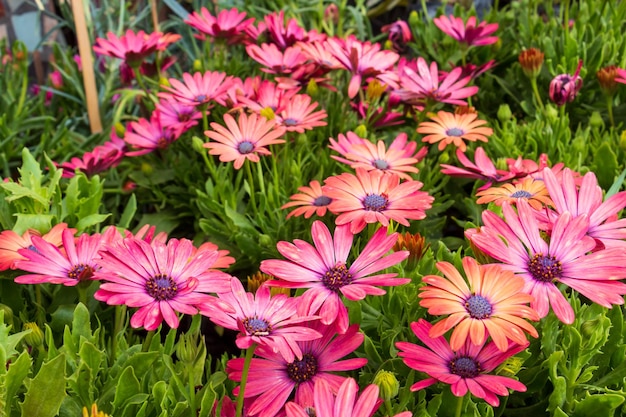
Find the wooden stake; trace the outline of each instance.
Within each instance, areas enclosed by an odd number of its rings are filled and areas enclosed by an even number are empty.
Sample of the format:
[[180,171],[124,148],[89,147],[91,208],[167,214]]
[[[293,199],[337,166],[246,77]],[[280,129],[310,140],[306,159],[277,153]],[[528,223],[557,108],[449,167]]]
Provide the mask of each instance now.
[[157,0],[150,0],[151,12],[154,30],[155,32],[159,32],[159,22],[158,9]]
[[83,0],[72,0],[71,3],[74,19],[78,46],[79,54],[81,59],[82,65],[83,82],[87,104],[87,108],[90,126],[92,133],[98,133],[102,132],[102,124],[100,118],[98,96],[96,86],[94,68],[94,63],[91,44],[85,18],[85,14]]

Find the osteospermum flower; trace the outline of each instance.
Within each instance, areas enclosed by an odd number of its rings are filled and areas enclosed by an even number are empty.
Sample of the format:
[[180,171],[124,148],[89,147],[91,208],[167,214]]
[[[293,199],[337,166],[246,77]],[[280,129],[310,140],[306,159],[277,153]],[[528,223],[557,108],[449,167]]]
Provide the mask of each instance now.
[[452,16],[445,16],[443,15],[433,19],[434,24],[445,33],[458,41],[466,44],[469,46],[478,46],[496,43],[498,40],[498,36],[488,36],[495,32],[500,26],[496,23],[487,24],[486,22],[482,22],[476,25],[476,16],[470,16],[465,25],[461,18]]
[[208,106],[213,101],[224,105],[224,100],[227,96],[227,92],[231,86],[232,80],[231,76],[227,77],[225,73],[208,71],[203,73],[197,72],[193,74],[183,73],[183,81],[173,78],[169,79],[169,83],[171,87],[164,87],[168,92],[159,93],[159,97],[167,99],[173,99],[181,104],[198,107],[203,106]]
[[379,170],[397,175],[401,178],[407,180],[413,179],[408,173],[417,173],[419,169],[415,166],[420,160],[421,153],[416,153],[417,144],[411,141],[407,143],[407,133],[400,133],[387,149],[384,142],[380,139],[376,145],[366,139],[361,138],[352,132],[348,132],[346,135],[340,134],[337,141],[331,138],[329,147],[338,152],[346,158],[331,156],[332,158],[344,163],[349,164],[353,169],[362,168],[368,171],[375,170]]
[[326,126],[327,122],[323,120],[328,116],[325,110],[314,111],[318,104],[317,102],[311,103],[311,97],[304,94],[297,94],[288,101],[285,106],[275,117],[276,123],[285,127],[287,131],[294,131],[298,133],[304,133],[305,130],[310,130],[315,127]]
[[182,37],[177,34],[164,34],[159,32],[155,32],[148,35],[143,30],[136,33],[129,29],[125,34],[119,37],[112,32],[108,32],[106,39],[102,38],[97,38],[93,48],[94,52],[100,54],[119,58],[125,60],[127,64],[134,68],[138,67],[145,58],[155,52],[165,50],[168,45],[178,40]]
[[209,250],[197,251],[188,239],[170,239],[167,243],[157,240],[148,243],[140,239],[127,238],[119,242],[105,247],[100,253],[102,259],[98,261],[102,268],[95,277],[103,282],[94,295],[95,299],[105,302],[110,305],[125,305],[138,308],[131,318],[130,325],[135,328],[142,327],[149,331],[157,328],[164,320],[172,328],[177,328],[179,323],[177,312],[194,315],[198,313],[198,306],[214,301],[208,293],[221,293],[231,290],[230,276],[222,272],[211,269],[218,257],[218,252]]
[[289,197],[291,201],[283,205],[280,209],[284,209],[297,206],[301,206],[291,211],[287,216],[287,218],[303,215],[307,219],[311,217],[314,213],[318,216],[324,216],[332,199],[324,195],[320,183],[316,180],[309,182],[309,186],[303,186],[298,188],[300,192]]
[[165,149],[173,142],[178,139],[177,132],[166,128],[162,125],[158,110],[155,110],[149,120],[141,118],[136,122],[130,122],[130,128],[125,132],[124,140],[128,145],[132,146],[135,150],[125,153],[129,156],[139,156],[161,149]]
[[525,349],[528,344],[520,345],[510,343],[506,351],[500,351],[493,342],[486,345],[474,345],[468,340],[458,351],[454,352],[443,336],[434,338],[429,335],[432,325],[422,318],[418,322],[411,323],[411,329],[417,337],[427,348],[408,342],[397,342],[396,346],[400,351],[397,356],[402,357],[405,364],[411,368],[428,374],[430,378],[417,382],[411,386],[411,391],[417,391],[430,386],[440,381],[451,385],[451,392],[458,397],[464,397],[469,390],[474,396],[483,399],[492,406],[496,407],[500,404],[497,396],[509,396],[508,388],[525,393],[526,388],[521,382],[507,377],[490,374],[495,368],[507,359]]
[[577,68],[574,74],[572,75],[566,73],[557,75],[551,82],[549,88],[549,94],[550,98],[556,105],[561,106],[565,105],[568,102],[572,102],[577,95],[583,84],[583,80],[579,75],[581,69],[583,64],[583,60],[579,60]]
[[378,170],[368,171],[357,167],[355,175],[347,173],[325,179],[323,190],[326,195],[333,199],[329,207],[330,211],[339,215],[336,221],[337,225],[350,224],[350,231],[355,234],[363,230],[368,223],[378,223],[387,227],[391,219],[403,225],[409,226],[409,219],[420,220],[426,217],[425,211],[431,208],[434,198],[425,192],[419,190],[423,184],[415,180],[410,180],[400,183],[400,177],[394,174],[386,173]]
[[185,132],[198,123],[197,120],[201,119],[202,115],[195,106],[182,104],[172,99],[165,99],[159,101],[156,105],[162,127],[172,131],[175,137],[179,137]]
[[62,169],[64,178],[72,178],[76,171],[82,171],[86,176],[91,176],[117,166],[123,159],[127,150],[127,145],[125,141],[117,136],[114,128],[110,136],[110,140],[101,145],[97,146],[90,152],[85,152],[81,158],[74,157],[69,161],[56,165]]
[[498,182],[510,180],[517,175],[508,171],[496,169],[495,165],[487,155],[482,147],[477,147],[474,156],[475,162],[471,162],[464,152],[459,149],[455,150],[457,158],[464,168],[454,166],[445,164],[441,164],[441,172],[449,176],[476,179],[486,181],[485,185],[481,186],[478,190],[483,190],[489,188],[493,182]]
[[321,337],[320,333],[309,327],[298,325],[298,324],[316,319],[316,317],[302,316],[297,315],[297,305],[300,300],[280,294],[270,298],[270,289],[265,284],[258,288],[255,295],[245,291],[241,282],[238,278],[231,278],[231,291],[219,294],[219,303],[212,303],[200,308],[202,314],[207,316],[216,324],[229,329],[240,331],[235,342],[240,349],[247,349],[253,345],[266,346],[274,352],[280,353],[286,362],[293,362],[295,358],[302,359],[302,352],[297,342],[309,341]]
[[523,277],[525,281],[524,292],[532,295],[535,299],[530,305],[542,318],[546,316],[551,306],[559,320],[567,324],[572,324],[575,318],[573,309],[556,285],[562,283],[579,292],[594,302],[608,308],[615,304],[620,305],[624,303],[623,294],[626,294],[626,285],[618,280],[626,278],[626,255],[621,249],[613,248],[590,253],[596,246],[595,240],[587,235],[589,220],[586,214],[574,218],[570,212],[561,213],[555,220],[549,242],[545,241],[541,236],[538,223],[533,211],[527,202],[522,200],[517,203],[518,215],[507,202],[502,205],[505,221],[489,210],[484,211],[482,216],[484,225],[479,232],[470,234],[471,241],[482,251],[493,258],[502,262],[502,267]]
[[246,159],[255,162],[259,162],[259,155],[272,155],[266,147],[270,145],[284,143],[283,139],[277,139],[285,134],[285,128],[278,126],[272,121],[266,119],[254,113],[248,116],[244,113],[241,113],[237,122],[230,114],[225,114],[224,118],[227,128],[217,123],[210,123],[213,130],[205,131],[205,135],[217,142],[204,143],[204,147],[209,149],[209,155],[219,155],[220,161],[225,162],[234,161],[234,169],[240,169]]
[[545,207],[554,205],[549,196],[545,183],[541,180],[536,180],[530,176],[520,181],[513,183],[504,184],[499,187],[493,187],[477,192],[477,204],[484,204],[493,202],[500,207],[505,201],[515,205],[521,199],[526,201],[536,210],[541,210]]
[[247,46],[246,51],[250,57],[265,67],[261,71],[272,74],[289,74],[293,72],[299,67],[305,63],[306,57],[298,46],[288,47],[283,51],[279,50],[275,44],[269,44],[265,43],[260,46],[253,44]]
[[[298,342],[304,356],[289,363],[279,354],[264,346],[255,349],[256,358],[251,360],[244,396],[246,399],[256,397],[247,409],[248,416],[273,417],[284,407],[287,400],[295,389],[295,402],[302,404],[313,404],[314,384],[321,379],[326,381],[333,391],[337,391],[346,378],[332,373],[336,371],[346,371],[360,368],[368,362],[365,358],[340,359],[349,354],[362,344],[364,337],[356,324],[349,327],[345,333],[337,335],[334,326],[325,326],[318,323],[311,324],[311,328],[323,334],[321,338],[306,342]],[[241,381],[244,358],[239,358],[228,361],[226,369],[229,378],[235,381]]]
[[229,44],[233,44],[241,42],[245,36],[245,31],[253,23],[254,18],[246,19],[246,13],[233,8],[229,10],[221,10],[217,16],[213,16],[206,7],[202,7],[199,13],[194,11],[186,18],[185,23],[198,30],[201,34],[195,35],[198,39],[204,40],[208,37],[226,40]]
[[525,284],[523,279],[497,265],[479,265],[474,258],[466,257],[462,260],[467,282],[451,263],[439,261],[435,266],[446,276],[426,275],[422,281],[428,285],[420,288],[420,305],[428,309],[430,315],[447,315],[448,317],[436,323],[429,332],[430,337],[441,336],[449,330],[453,329],[450,341],[451,350],[459,351],[468,339],[474,345],[483,345],[489,335],[500,351],[507,351],[510,341],[523,346],[527,341],[526,332],[534,337],[538,336],[536,329],[524,319],[539,320],[537,313],[526,304],[534,300],[531,295],[521,292]]
[[477,93],[478,87],[474,86],[466,87],[471,80],[471,75],[462,76],[463,69],[459,67],[455,68],[447,74],[440,80],[437,63],[433,61],[429,66],[422,57],[418,57],[416,65],[417,72],[408,66],[404,66],[400,76],[400,89],[393,92],[397,97],[406,102],[415,106],[421,111],[429,101],[467,106],[467,102],[464,99]]
[[320,221],[314,221],[311,232],[315,247],[301,240],[296,240],[292,243],[282,241],[278,243],[277,250],[288,260],[263,260],[260,266],[261,271],[280,279],[275,281],[270,281],[267,285],[291,288],[309,288],[301,297],[300,311],[309,314],[320,314],[322,323],[329,325],[335,321],[341,333],[348,328],[348,312],[340,297],[342,295],[351,300],[362,300],[368,295],[382,295],[387,292],[375,286],[395,286],[408,283],[410,279],[396,278],[397,273],[370,275],[403,261],[408,255],[408,251],[399,251],[383,257],[393,246],[397,239],[397,232],[387,236],[387,228],[382,228],[377,231],[354,262],[350,266],[346,262],[352,246],[353,236],[348,225],[336,227],[332,238],[328,228]]
[[432,122],[421,122],[417,130],[418,133],[427,134],[422,140],[423,142],[434,143],[438,143],[438,149],[443,150],[448,144],[453,144],[463,152],[467,149],[464,141],[477,141],[488,142],[487,136],[491,135],[493,132],[492,128],[482,126],[487,122],[477,118],[477,114],[473,113],[468,113],[460,115],[442,111],[439,111],[436,116],[431,117]]
[[[16,269],[17,263],[27,259],[18,253],[22,249],[26,249],[35,250],[32,241],[32,237],[41,235],[38,231],[30,229],[20,235],[11,230],[5,230],[0,233],[0,271],[11,269]],[[62,246],[62,233],[68,226],[64,223],[60,223],[51,228],[49,232],[41,236],[42,239],[57,247]],[[70,229],[73,234],[77,231],[74,229]]]
[[99,268],[98,251],[101,247],[101,234],[91,235],[83,234],[75,240],[74,234],[76,230],[64,228],[61,237],[63,245],[61,250],[54,244],[45,240],[38,236],[31,236],[33,248],[21,249],[17,252],[27,260],[17,261],[17,268],[32,273],[15,278],[15,282],[22,284],[38,284],[43,283],[62,284],[66,286],[75,286],[82,282],[95,279],[93,274]]
[[[356,381],[352,378],[347,378],[342,383],[337,392],[336,396],[329,384],[325,380],[320,379],[315,382],[313,395],[314,415],[328,417],[365,417],[374,415],[381,403],[379,400],[379,386],[372,384],[367,386],[357,399],[357,394],[359,388]],[[310,417],[311,415],[303,406],[293,402],[288,402],[285,407],[286,417]],[[403,412],[394,417],[411,417],[411,412]]]

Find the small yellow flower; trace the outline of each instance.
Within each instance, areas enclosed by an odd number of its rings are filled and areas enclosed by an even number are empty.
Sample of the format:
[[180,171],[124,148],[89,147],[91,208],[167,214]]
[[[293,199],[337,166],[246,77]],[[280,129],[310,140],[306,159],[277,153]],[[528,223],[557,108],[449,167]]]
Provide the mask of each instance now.
[[97,405],[94,402],[91,407],[91,414],[88,414],[88,410],[87,407],[83,407],[82,413],[82,417],[112,417],[107,414],[101,411],[98,411]]

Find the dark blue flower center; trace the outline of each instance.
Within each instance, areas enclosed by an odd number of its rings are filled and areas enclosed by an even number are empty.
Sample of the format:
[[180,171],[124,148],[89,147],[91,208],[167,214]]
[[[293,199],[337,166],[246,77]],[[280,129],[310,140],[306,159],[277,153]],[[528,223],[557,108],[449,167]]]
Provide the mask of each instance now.
[[329,197],[323,195],[316,198],[315,199],[312,204],[315,206],[320,207],[329,205],[331,203],[332,199]]
[[238,144],[237,148],[240,154],[247,154],[252,152],[254,148],[254,144],[252,142],[248,141],[243,141]]
[[385,195],[373,194],[368,194],[363,201],[363,203],[365,210],[377,211],[381,211],[385,210],[388,204],[388,200]]
[[250,335],[257,336],[265,336],[269,335],[272,329],[271,325],[265,320],[256,317],[252,318],[247,318],[243,320],[243,325],[246,330]]
[[450,372],[457,375],[461,376],[463,378],[474,378],[479,375],[482,370],[481,366],[477,361],[472,358],[468,357],[459,357],[450,361],[449,366]]
[[338,264],[326,272],[322,278],[322,283],[329,289],[334,292],[338,292],[340,288],[353,282],[353,277],[346,265],[342,263],[338,263]]
[[464,131],[462,129],[455,127],[447,130],[446,133],[447,136],[454,136],[459,137],[463,135],[464,133]]
[[169,276],[165,274],[156,274],[155,276],[148,279],[145,284],[145,288],[148,294],[153,298],[158,301],[162,301],[171,299],[175,297],[178,291],[178,288],[174,280]]
[[294,126],[298,124],[299,122],[299,121],[293,118],[286,118],[288,119],[284,119],[283,123],[287,126]]
[[377,159],[373,161],[373,166],[378,169],[383,170],[385,170],[389,168],[389,166],[388,162],[382,159]]
[[528,271],[535,280],[542,282],[551,282],[560,277],[562,270],[562,264],[553,256],[540,254],[536,254],[528,261]]
[[532,196],[533,195],[529,192],[524,190],[517,190],[517,191],[512,194],[511,193],[511,198],[531,198]]
[[203,102],[207,100],[207,95],[202,94],[197,96],[196,95],[195,100],[199,102]]
[[93,269],[90,265],[80,264],[74,266],[69,270],[67,274],[69,278],[75,279],[81,281],[89,279],[93,276]]
[[470,316],[475,319],[485,319],[489,317],[492,313],[492,306],[490,302],[485,298],[479,295],[471,295],[465,302],[465,307]]
[[31,245],[27,247],[27,249],[36,253],[40,254],[40,253],[37,248],[33,245],[31,243]]
[[316,358],[312,355],[308,353],[305,353],[301,360],[296,360],[288,364],[287,365],[287,374],[292,381],[299,383],[307,381],[317,374],[318,368],[318,363]]

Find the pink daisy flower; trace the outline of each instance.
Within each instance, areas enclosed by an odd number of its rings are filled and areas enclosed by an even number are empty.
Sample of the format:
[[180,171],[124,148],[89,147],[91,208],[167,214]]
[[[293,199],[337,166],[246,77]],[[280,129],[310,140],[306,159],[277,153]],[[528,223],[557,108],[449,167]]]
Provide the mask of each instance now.
[[397,20],[396,22],[386,25],[381,28],[381,33],[388,33],[388,42],[390,43],[393,50],[398,53],[402,53],[406,51],[406,44],[412,40],[412,33],[406,21],[401,20]]
[[230,276],[222,272],[210,269],[218,258],[218,251],[196,251],[191,241],[184,239],[170,239],[167,244],[159,240],[153,240],[150,244],[138,238],[127,238],[121,241],[106,247],[100,252],[102,258],[99,262],[102,268],[95,277],[103,282],[94,295],[95,299],[105,302],[110,305],[124,305],[140,308],[131,316],[130,325],[135,328],[142,327],[149,331],[157,329],[163,320],[172,328],[177,328],[179,323],[177,312],[194,315],[198,313],[198,307],[204,304],[213,302],[213,298],[207,294],[230,291]]
[[333,200],[325,195],[324,194],[320,183],[316,180],[309,182],[309,186],[302,186],[297,189],[301,192],[290,196],[290,202],[283,205],[280,209],[284,209],[297,206],[302,206],[293,210],[287,215],[287,219],[293,216],[298,216],[303,215],[307,219],[311,217],[314,214],[321,217],[325,215],[329,205]]
[[507,181],[516,177],[516,174],[508,171],[496,169],[495,165],[487,155],[482,147],[478,147],[475,152],[474,156],[475,162],[472,162],[460,148],[456,150],[457,159],[460,161],[464,168],[462,168],[446,164],[441,164],[441,172],[449,176],[483,180],[487,182],[477,190],[479,191],[489,188],[495,182],[500,182]]
[[112,32],[108,32],[106,38],[97,38],[93,48],[95,53],[119,58],[125,60],[127,64],[133,67],[138,67],[145,58],[155,52],[165,50],[168,45],[179,40],[181,36],[177,34],[164,34],[159,32],[155,32],[148,35],[143,30],[136,33],[129,29],[126,34],[119,37]]
[[626,84],[626,70],[621,68],[617,68],[616,73],[617,71],[617,75],[614,81],[618,83]]
[[413,179],[408,173],[417,173],[418,169],[415,165],[419,162],[418,155],[424,152],[416,153],[417,143],[411,141],[407,144],[407,133],[400,133],[393,141],[387,150],[385,144],[381,139],[375,145],[368,140],[358,137],[354,132],[348,132],[346,135],[340,134],[337,141],[331,138],[329,147],[345,157],[331,156],[332,158],[349,165],[354,169],[361,168],[368,171],[375,170],[396,174],[401,178],[407,180]]
[[342,65],[339,61],[326,46],[326,43],[322,42],[298,42],[296,45],[301,48],[302,51],[308,60],[325,69],[326,70],[333,70],[342,68]]
[[81,158],[74,157],[69,161],[56,165],[63,169],[63,178],[72,178],[77,170],[82,172],[89,177],[117,166],[123,159],[127,150],[127,146],[125,141],[117,136],[114,129],[113,129],[109,140],[102,145],[96,147],[90,152],[85,152]]
[[494,343],[475,345],[468,340],[457,352],[453,351],[443,336],[433,338],[428,335],[433,325],[421,318],[418,322],[411,323],[411,329],[417,337],[427,348],[408,342],[397,342],[396,347],[401,350],[398,354],[408,367],[428,374],[430,378],[416,383],[411,386],[411,391],[418,391],[439,382],[450,384],[452,393],[458,397],[463,397],[469,391],[475,396],[484,400],[495,408],[500,404],[497,396],[509,396],[508,388],[522,392],[526,392],[526,387],[520,382],[511,378],[489,374],[498,366],[508,358],[524,350],[528,344],[520,345],[509,343],[508,349],[503,352],[498,349]]
[[192,75],[188,73],[183,73],[183,81],[173,78],[169,79],[170,87],[165,87],[168,92],[159,93],[159,97],[167,99],[172,98],[182,104],[192,106],[208,106],[211,100],[223,105],[226,94],[232,83],[232,77],[220,72],[214,72],[208,71],[204,73],[197,72]]
[[429,67],[424,58],[420,57],[417,60],[417,72],[408,66],[403,67],[403,71],[400,76],[400,89],[395,91],[395,94],[402,100],[417,107],[420,111],[424,110],[426,104],[430,101],[467,106],[467,102],[464,99],[477,93],[478,87],[474,86],[466,87],[471,80],[471,76],[462,77],[462,68],[458,67],[451,71],[440,80],[439,76],[437,62],[432,62]]
[[385,291],[374,286],[395,286],[409,283],[410,279],[396,278],[397,273],[390,273],[371,275],[401,262],[409,256],[408,251],[399,251],[383,257],[394,245],[398,237],[397,232],[387,236],[387,228],[381,228],[377,231],[354,262],[348,266],[346,262],[352,246],[353,236],[347,225],[336,227],[332,238],[328,228],[320,221],[314,221],[311,231],[314,246],[298,239],[291,243],[283,241],[278,243],[277,250],[288,260],[265,260],[261,262],[260,270],[281,280],[269,281],[267,285],[288,288],[309,288],[301,298],[300,311],[309,314],[320,314],[322,323],[329,325],[336,322],[340,332],[345,332],[349,323],[347,309],[340,299],[341,294],[351,300],[362,300],[368,295],[384,295]]
[[491,211],[484,211],[482,216],[485,226],[481,227],[479,233],[470,233],[471,242],[488,255],[502,262],[502,267],[523,277],[526,282],[523,291],[535,297],[530,306],[543,318],[547,315],[551,305],[558,319],[567,324],[572,324],[575,318],[573,309],[556,285],[562,283],[579,292],[594,302],[608,308],[615,304],[620,305],[624,303],[623,294],[626,294],[626,284],[616,281],[626,278],[626,254],[620,249],[606,249],[589,254],[596,246],[594,239],[586,235],[590,219],[585,215],[574,217],[568,212],[561,213],[555,221],[548,244],[541,236],[538,222],[532,209],[526,201],[521,200],[517,203],[518,215],[508,203],[503,204],[504,221]]
[[[319,379],[315,382],[313,395],[314,415],[329,417],[372,417],[377,410],[382,402],[379,398],[379,386],[372,384],[367,386],[357,399],[358,388],[357,381],[352,378],[346,378],[338,389],[336,396],[328,383],[324,379]],[[286,417],[310,417],[311,415],[306,408],[294,402],[288,402],[285,407]],[[393,417],[411,417],[411,412],[403,412]]]
[[285,90],[279,87],[273,82],[267,80],[263,80],[251,91],[247,95],[241,95],[238,97],[238,101],[242,106],[247,108],[256,113],[260,113],[267,108],[272,109],[273,112],[282,111],[284,108],[296,94],[296,90]]
[[180,137],[181,135],[192,127],[198,124],[197,120],[202,118],[201,112],[197,110],[195,106],[186,105],[172,99],[162,99],[155,105],[159,115],[161,124],[164,128],[172,131],[175,137]]
[[603,193],[593,172],[585,173],[579,188],[572,172],[569,168],[564,168],[560,181],[551,169],[547,168],[542,172],[545,184],[554,204],[555,212],[547,212],[551,223],[561,214],[569,211],[573,217],[585,215],[589,218],[589,226],[587,234],[601,243],[600,247],[626,249],[626,219],[617,219],[618,214],[626,207],[626,191],[619,192],[603,201]]
[[[29,229],[20,236],[12,230],[5,230],[0,233],[0,271],[17,268],[17,262],[26,260],[28,259],[18,253],[22,249],[27,249],[34,250],[35,248],[32,242],[32,237],[37,236],[57,247],[62,246],[62,233],[68,226],[64,223],[60,223],[51,228],[46,234],[42,235],[37,231],[33,229]],[[71,233],[75,233],[76,229],[70,229]]]
[[201,313],[207,316],[216,324],[229,329],[240,331],[235,342],[240,349],[248,349],[254,344],[268,347],[274,353],[280,353],[286,362],[293,362],[296,356],[300,361],[303,355],[298,342],[308,341],[322,337],[320,333],[309,327],[299,326],[297,324],[317,319],[315,316],[297,316],[297,310],[298,298],[292,298],[282,294],[270,297],[270,288],[262,284],[254,294],[245,291],[241,282],[238,278],[231,278],[231,291],[219,294],[219,302],[213,303],[200,307]]
[[[264,346],[257,347],[255,354],[261,358],[252,358],[244,396],[248,398],[256,397],[247,409],[249,416],[273,417],[282,410],[287,400],[295,389],[295,399],[297,403],[313,404],[314,384],[319,380],[325,380],[333,391],[337,391],[346,378],[332,373],[338,371],[346,371],[360,368],[368,362],[365,358],[340,359],[352,353],[365,339],[356,324],[349,327],[345,333],[337,335],[333,326],[326,326],[318,324],[311,324],[311,328],[323,334],[321,338],[306,342],[298,342],[304,356],[289,363],[279,354]],[[226,369],[229,378],[240,382],[244,361],[243,357],[228,361]]]
[[17,261],[17,269],[34,273],[15,277],[15,283],[26,284],[38,284],[43,283],[62,284],[66,286],[75,286],[82,282],[95,279],[93,273],[99,269],[98,251],[101,247],[101,234],[92,235],[83,234],[75,240],[74,236],[75,230],[66,228],[62,232],[61,238],[63,243],[62,250],[52,243],[45,240],[38,236],[31,236],[33,248],[21,249],[17,252],[27,260]]
[[383,172],[379,170],[368,171],[357,167],[355,175],[346,173],[326,179],[323,189],[326,195],[333,199],[329,207],[330,211],[339,215],[336,221],[337,225],[350,224],[351,233],[356,234],[363,230],[368,223],[379,223],[385,227],[389,225],[389,220],[393,220],[405,226],[409,226],[409,219],[420,220],[426,217],[425,211],[431,208],[434,198],[423,191],[418,191],[424,184],[415,180],[409,180],[401,183],[398,175]]
[[283,10],[265,15],[263,28],[262,32],[266,33],[271,43],[273,43],[283,50],[295,44],[299,41],[323,41],[327,36],[316,31],[312,30],[307,32],[304,28],[299,25],[298,21],[294,18],[289,18],[285,25],[285,15]]
[[220,161],[225,162],[234,161],[234,169],[240,169],[246,159],[256,163],[260,161],[259,155],[271,155],[271,152],[265,147],[270,145],[284,143],[283,139],[277,139],[285,134],[285,128],[276,125],[274,121],[270,121],[254,113],[249,116],[241,112],[238,122],[229,114],[224,114],[224,120],[228,128],[226,128],[217,123],[210,123],[213,130],[205,131],[205,135],[217,142],[204,143],[204,147],[209,149],[209,155],[219,155]]
[[328,125],[324,119],[328,116],[325,110],[314,111],[318,104],[317,102],[311,103],[311,97],[304,94],[296,94],[292,99],[287,102],[283,110],[276,114],[275,119],[277,124],[285,127],[287,131],[294,131],[298,133],[304,133],[305,130],[311,130],[315,127]]
[[295,46],[291,47],[287,47],[284,51],[279,50],[275,44],[269,44],[265,43],[260,46],[253,44],[247,46],[246,51],[250,57],[265,67],[261,71],[272,74],[289,74],[293,72],[299,67],[305,63],[306,59],[300,48]]
[[158,110],[154,110],[149,121],[141,117],[137,122],[130,122],[130,128],[125,132],[124,140],[127,144],[137,149],[126,153],[129,156],[138,156],[150,153],[158,149],[166,149],[173,142],[178,139],[175,132],[166,128],[162,125]]
[[246,13],[240,11],[235,8],[228,10],[221,10],[215,18],[205,7],[202,7],[199,13],[194,11],[186,18],[185,23],[201,32],[199,35],[195,35],[198,39],[205,40],[209,37],[215,38],[224,39],[230,44],[240,43],[246,35],[245,30],[253,23],[254,18],[246,19]]
[[433,19],[433,23],[441,30],[445,33],[458,41],[466,44],[469,46],[479,46],[493,44],[498,41],[498,36],[488,36],[495,32],[500,26],[496,23],[487,24],[486,22],[482,22],[476,25],[476,16],[470,16],[465,25],[461,18],[452,16],[445,16],[441,16]]

